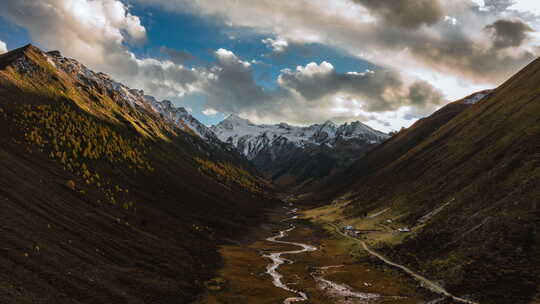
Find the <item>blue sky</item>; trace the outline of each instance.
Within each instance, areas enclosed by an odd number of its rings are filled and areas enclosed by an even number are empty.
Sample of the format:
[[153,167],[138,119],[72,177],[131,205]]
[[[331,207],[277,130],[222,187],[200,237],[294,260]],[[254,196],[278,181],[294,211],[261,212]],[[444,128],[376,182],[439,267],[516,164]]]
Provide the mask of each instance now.
[[[311,43],[291,45],[286,52],[277,55],[261,41],[269,37],[276,38],[272,35],[255,33],[248,28],[228,26],[223,26],[223,22],[217,22],[191,14],[166,11],[162,9],[145,6],[136,2],[131,4],[130,12],[139,17],[147,32],[147,41],[142,45],[125,45],[139,58],[157,58],[165,60],[170,57],[163,51],[163,47],[186,52],[193,55],[193,59],[184,63],[187,67],[206,66],[211,66],[216,60],[214,53],[217,49],[223,48],[231,51],[244,60],[249,61],[258,61],[253,66],[255,80],[260,86],[270,90],[276,88],[276,80],[282,69],[293,69],[297,66],[304,66],[311,62],[319,63],[325,61],[331,62],[337,72],[362,71],[369,69],[374,70],[376,66],[366,61],[351,56],[340,50],[316,43]],[[216,124],[228,115],[219,112],[214,115],[209,116],[202,113],[205,109],[205,96],[198,94],[194,94],[189,96],[180,98],[171,98],[177,105],[186,107],[192,110],[192,114],[202,122],[208,125]],[[32,40],[25,29],[5,19],[0,16],[0,40],[5,42],[11,47],[16,47],[31,43],[41,46],[38,42]]]
[[[284,54],[275,54],[261,40],[274,36],[255,33],[248,28],[225,26],[220,22],[186,13],[170,12],[162,9],[145,6],[132,2],[132,13],[140,17],[142,25],[147,29],[147,43],[140,47],[131,47],[132,51],[140,57],[169,58],[162,50],[162,47],[188,52],[195,57],[192,61],[185,62],[186,66],[212,65],[216,59],[214,54],[215,50],[222,48],[232,51],[239,57],[250,62],[255,59],[258,63],[253,65],[256,83],[268,89],[273,89],[277,86],[276,80],[282,70],[287,68],[294,69],[297,65],[304,66],[311,62],[320,62],[327,61],[332,63],[337,72],[362,71],[369,69],[376,69],[376,66],[366,61],[348,55],[341,50],[314,43],[291,46]],[[184,98],[178,98],[174,100],[176,104],[184,106],[193,110],[192,114],[199,120],[208,125],[215,124],[227,116],[222,113],[210,116],[205,115],[201,112],[205,109],[204,96],[195,95]]]
[[284,122],[300,125],[318,123],[330,119],[340,123],[359,120],[379,130],[390,131],[409,126],[418,119],[431,113],[447,103],[483,89],[495,87],[538,56],[540,41],[540,8],[535,0],[517,0],[513,2],[494,0],[466,0],[444,1],[406,0],[381,2],[376,5],[367,0],[292,0],[288,1],[260,0],[27,0],[23,1],[1,1],[0,6],[0,52],[24,45],[30,42],[47,50],[58,50],[95,70],[107,73],[117,80],[161,99],[171,99],[175,104],[191,109],[194,116],[206,124],[214,124],[233,112],[258,123]]

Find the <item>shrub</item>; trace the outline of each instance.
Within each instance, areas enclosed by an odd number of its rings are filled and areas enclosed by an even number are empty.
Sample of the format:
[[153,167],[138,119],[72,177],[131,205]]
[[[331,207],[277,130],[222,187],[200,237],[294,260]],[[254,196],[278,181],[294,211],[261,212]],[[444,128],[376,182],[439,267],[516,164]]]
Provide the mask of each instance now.
[[76,185],[74,181],[72,180],[68,180],[65,184],[66,187],[73,191],[77,190],[76,189]]

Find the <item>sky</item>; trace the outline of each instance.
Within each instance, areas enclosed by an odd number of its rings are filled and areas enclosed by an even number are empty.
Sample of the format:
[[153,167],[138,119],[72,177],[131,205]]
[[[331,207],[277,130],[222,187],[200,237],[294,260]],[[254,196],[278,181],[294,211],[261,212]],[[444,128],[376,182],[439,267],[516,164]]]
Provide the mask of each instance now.
[[46,50],[60,50],[64,56],[75,58],[92,69],[106,73],[127,85],[186,108],[197,118],[207,125],[215,124],[230,114],[235,113],[256,123],[286,123],[305,125],[331,120],[340,123],[358,120],[382,131],[391,131],[406,127],[448,103],[483,89],[496,87],[537,57],[540,52],[540,0],[396,0],[392,1],[370,0],[196,0],[25,0],[0,2],[0,53],[31,43]]

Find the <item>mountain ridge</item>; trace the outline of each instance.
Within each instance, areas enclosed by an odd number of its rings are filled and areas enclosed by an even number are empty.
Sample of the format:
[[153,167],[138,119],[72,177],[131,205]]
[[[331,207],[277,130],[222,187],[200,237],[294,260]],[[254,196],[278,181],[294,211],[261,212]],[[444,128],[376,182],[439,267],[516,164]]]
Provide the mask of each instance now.
[[221,142],[211,144],[157,112],[144,99],[129,101],[132,96],[141,96],[117,86],[103,74],[88,71],[67,59],[54,58],[58,53],[47,54],[33,45],[0,55],[0,194],[3,237],[0,260],[0,293],[17,303],[89,303],[96,300],[107,303],[127,302],[140,303],[145,302],[166,303],[191,302],[213,276],[220,263],[218,245],[229,239],[239,237],[246,228],[257,226],[264,217],[261,210],[278,202],[268,196],[273,189],[242,156]]
[[332,121],[303,127],[290,125],[286,123],[257,125],[248,120],[233,114],[210,128],[220,140],[231,145],[248,159],[262,172],[277,184],[286,187],[309,184],[331,176],[343,169],[370,149],[388,138],[387,134],[375,130],[359,122],[346,123],[338,126]]
[[[481,303],[531,303],[538,300],[538,268],[540,264],[539,214],[540,152],[540,103],[538,99],[540,78],[540,59],[537,59],[494,90],[478,92],[450,104],[395,135],[360,158],[342,174],[325,186],[332,190],[325,192],[311,188],[324,203],[330,200],[339,205],[344,218],[352,222],[370,222],[378,227],[385,227],[394,234],[388,240],[379,240],[376,244],[385,254],[401,264],[405,264],[425,275],[442,283],[450,291],[468,295]],[[410,232],[397,232],[402,227],[410,228]]]
[[253,123],[247,119],[242,118],[236,114],[231,114],[221,122],[212,126],[210,129],[223,141],[231,144],[236,147],[240,146],[244,149],[239,149],[248,159],[253,159],[266,145],[270,146],[275,143],[281,142],[285,140],[297,146],[302,147],[306,145],[321,145],[325,144],[333,148],[339,139],[349,139],[354,137],[368,141],[371,143],[378,143],[387,139],[388,135],[382,132],[375,130],[359,121],[338,125],[329,119],[323,123],[306,126],[295,126],[284,122],[276,124],[262,124],[258,125]]

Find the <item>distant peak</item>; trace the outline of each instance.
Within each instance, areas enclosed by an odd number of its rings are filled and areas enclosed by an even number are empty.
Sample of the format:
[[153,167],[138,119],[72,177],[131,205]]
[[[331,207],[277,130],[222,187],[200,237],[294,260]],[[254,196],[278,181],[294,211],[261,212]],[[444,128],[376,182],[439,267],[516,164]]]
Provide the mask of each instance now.
[[329,125],[336,126],[336,123],[331,120],[328,120],[324,122],[324,125]]
[[243,119],[239,117],[236,113],[233,113],[229,115],[226,119],[231,120],[232,120]]
[[31,44],[28,44],[24,46],[16,49],[14,49],[2,55],[5,57],[10,56],[27,54],[33,52],[43,53],[40,49]]
[[225,120],[225,121],[236,122],[250,122],[249,120],[242,118],[237,114],[235,113],[231,113]]
[[30,43],[26,45],[21,48],[23,50],[33,50],[37,49],[40,50],[37,47]]
[[24,46],[10,51],[1,55],[0,56],[0,69],[2,69],[6,66],[12,64],[17,60],[21,58],[25,58],[25,60],[29,60],[35,62],[36,59],[42,57],[44,53],[43,51],[31,44],[28,44]]
[[54,57],[62,57],[62,56],[61,52],[57,50],[52,50],[54,51],[50,51],[46,53],[48,55]]
[[180,112],[181,112],[185,114],[189,114],[189,110],[188,112],[187,109],[183,107],[177,107],[176,109]]
[[44,53],[41,49],[37,47],[32,44],[28,44],[15,51],[21,51],[21,52],[26,54],[32,52],[36,53],[40,53],[40,54]]

